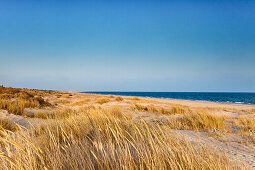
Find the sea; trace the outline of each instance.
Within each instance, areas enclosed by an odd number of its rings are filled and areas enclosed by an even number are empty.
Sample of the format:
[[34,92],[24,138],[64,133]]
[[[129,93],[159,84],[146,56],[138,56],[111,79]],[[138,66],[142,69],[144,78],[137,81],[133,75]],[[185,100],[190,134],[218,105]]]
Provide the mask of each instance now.
[[192,100],[199,101],[210,101],[214,102],[227,103],[244,104],[255,105],[255,93],[247,92],[120,92],[100,91],[102,92],[97,91],[97,92],[90,91],[88,92],[81,92],[84,93],[97,94],[110,95],[131,96],[143,97],[154,98],[176,99]]

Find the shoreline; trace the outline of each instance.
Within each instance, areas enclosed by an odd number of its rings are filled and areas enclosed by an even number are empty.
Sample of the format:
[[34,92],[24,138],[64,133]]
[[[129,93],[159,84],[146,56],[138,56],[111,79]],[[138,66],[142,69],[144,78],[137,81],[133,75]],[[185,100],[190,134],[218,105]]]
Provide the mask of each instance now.
[[[236,108],[245,107],[246,109],[248,108],[255,109],[255,104],[236,103],[218,102],[214,101],[198,100],[184,99],[166,98],[147,97],[139,96],[131,96],[123,95],[107,94],[85,93],[87,92],[75,92],[75,93],[91,95],[95,95],[108,96],[112,95],[113,96],[120,96],[124,98],[133,97],[137,97],[139,98],[152,100],[156,101],[160,101],[169,103],[185,105],[189,106],[200,105],[197,107],[226,107],[230,108],[229,107],[233,108],[238,107]],[[200,106],[203,105],[205,106]]]
[[[16,124],[28,129],[41,131],[41,127],[46,126],[55,133],[47,131],[46,137],[56,133],[58,137],[59,127],[65,130],[63,134],[70,134],[70,128],[78,135],[89,134],[88,139],[95,139],[100,136],[110,135],[105,142],[106,144],[117,139],[109,133],[116,128],[113,134],[118,134],[127,130],[131,130],[128,135],[131,134],[133,138],[142,132],[138,129],[146,129],[143,139],[147,140],[149,134],[157,135],[159,131],[155,131],[155,127],[162,128],[165,132],[166,141],[161,142],[163,143],[162,148],[171,147],[170,143],[168,139],[172,139],[171,133],[176,137],[175,141],[180,140],[184,140],[188,142],[192,148],[200,149],[201,145],[210,148],[210,161],[214,156],[214,151],[218,152],[220,148],[225,154],[224,160],[229,160],[247,166],[255,167],[255,139],[251,134],[255,133],[255,106],[251,105],[188,100],[145,97],[128,96],[99,94],[83,93],[72,91],[45,91],[26,89],[13,89],[3,88],[4,97],[8,95],[8,99],[2,101],[2,106],[6,105],[11,107],[3,107],[0,111],[1,120],[8,123],[3,124],[4,128],[11,131],[13,130],[18,135],[24,136],[23,132],[19,134],[19,129],[16,129]],[[27,138],[27,141],[35,141],[35,143],[27,142],[33,144],[32,148],[37,144],[44,144],[45,138],[37,137],[31,138]],[[80,142],[80,138],[73,138],[73,142],[69,145],[71,150],[75,147],[74,143]],[[88,148],[85,153],[89,153],[91,147],[96,150],[98,145],[92,145],[88,142]],[[31,104],[26,107],[14,101]],[[50,160],[54,156],[50,153],[42,153],[49,156]],[[130,128],[128,127],[136,124],[140,126],[136,128]],[[140,147],[140,137],[138,141],[133,143]],[[109,129],[105,132],[102,128],[106,129],[108,125],[111,125]],[[123,138],[119,142],[125,142],[127,138]],[[12,110],[17,107],[21,107],[21,110]],[[59,140],[58,146],[62,146],[61,140]],[[194,155],[194,161],[200,156]],[[80,147],[78,147],[76,152],[80,152]],[[98,143],[102,145],[101,138]],[[22,146],[23,140],[18,144]],[[96,123],[89,124],[92,120]],[[8,142],[6,148],[10,147]],[[143,128],[139,125],[146,125]],[[124,149],[120,147],[120,152]],[[94,133],[96,131],[102,134]],[[67,154],[64,151],[63,156]],[[41,105],[33,105],[37,103]],[[98,123],[98,127],[94,126]],[[115,147],[112,151],[116,151]],[[57,149],[56,152],[61,153]],[[106,154],[105,150],[102,154]],[[41,95],[41,98],[36,97]],[[55,130],[51,127],[56,127]],[[63,147],[67,146],[64,143]]]

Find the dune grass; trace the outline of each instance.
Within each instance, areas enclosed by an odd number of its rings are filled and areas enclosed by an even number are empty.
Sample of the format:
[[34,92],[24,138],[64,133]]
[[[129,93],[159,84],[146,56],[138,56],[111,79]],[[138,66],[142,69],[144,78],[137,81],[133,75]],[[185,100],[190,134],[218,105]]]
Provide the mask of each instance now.
[[64,104],[62,105],[70,104],[70,101],[65,99],[59,99],[57,100],[56,100],[52,103],[57,104]]
[[0,102],[0,109],[2,109],[6,110],[11,113],[19,115],[22,115],[24,112],[24,108],[40,108],[48,106],[51,106],[51,104],[47,102],[43,99],[40,97],[34,97],[36,98],[25,100],[27,99],[19,99],[15,100],[7,99],[1,99]]
[[33,131],[23,130],[14,135],[10,135],[6,132],[2,130],[0,140],[2,144],[0,158],[1,168],[6,169],[233,169],[237,167],[234,163],[229,161],[223,153],[214,151],[209,148],[201,146],[198,148],[182,139],[178,138],[170,132],[168,128],[149,124],[142,120],[141,121],[135,120],[123,115],[122,111],[115,108],[108,110],[96,108],[91,108],[79,114],[75,115],[43,125]]
[[44,100],[41,96],[49,93],[51,92],[38,91],[26,89],[21,89],[9,88],[1,87],[0,90],[0,109],[2,109],[6,110],[10,113],[20,115],[24,114],[24,108],[40,108],[50,106],[52,105],[47,101]]
[[86,104],[89,104],[87,103],[91,101],[91,99],[84,99],[80,101],[78,101],[73,103],[72,106],[82,106]]
[[176,105],[172,105],[171,108],[170,114],[171,113],[172,114],[181,114],[190,113],[191,111],[189,107],[188,106],[184,106],[175,104]]
[[18,115],[22,115],[24,112],[24,108],[40,108],[44,106],[50,106],[50,104],[46,102],[41,98],[33,98],[35,99],[31,99],[27,100],[23,99],[13,100],[15,101],[8,99],[1,99],[0,102],[0,109],[6,110],[10,113],[12,113]]
[[110,98],[114,98],[114,96],[112,95],[107,96]]
[[166,107],[156,107],[155,105],[151,104],[141,105],[143,104],[136,104],[138,103],[134,104],[131,107],[132,110],[142,111],[146,111],[154,113],[160,113],[164,115],[182,114],[188,114],[193,112],[191,108],[187,106],[178,105],[172,104]]
[[130,97],[127,99],[132,100],[140,100],[140,98],[136,97]]
[[12,121],[11,121],[7,119],[0,119],[0,131],[3,130],[15,131],[18,130],[17,124],[16,126]]
[[218,116],[208,113],[207,109],[199,108],[191,108],[186,106],[178,105],[170,105],[166,110],[163,106],[158,108],[151,104],[149,105],[148,105],[135,104],[131,106],[131,109],[135,111],[145,111],[153,113],[159,113],[165,115],[172,115],[179,114],[180,116],[176,118],[172,118],[172,117],[167,119],[167,125],[171,128],[173,129],[198,130],[205,130],[218,129],[223,130],[225,127],[224,123],[225,117],[223,116]]
[[224,130],[225,126],[224,123],[225,117],[223,116],[218,116],[214,115],[204,112],[195,112],[188,114],[184,114],[179,117],[175,119],[168,119],[167,124],[170,128],[176,129],[189,130],[210,130],[215,129]]
[[253,114],[255,114],[255,109],[246,109],[248,110],[243,110],[243,112]]
[[234,124],[238,127],[239,131],[239,134],[244,137],[248,139],[250,142],[255,143],[255,118],[253,117],[247,117],[241,116],[243,117],[236,118],[234,122],[236,123]]
[[[191,144],[176,134],[172,132],[172,129],[194,130],[201,130],[205,131],[213,129],[217,129],[224,130],[224,117],[211,114],[212,110],[183,106],[184,105],[160,103],[136,97],[125,97],[126,102],[122,102],[124,98],[120,96],[84,96],[79,95],[59,92],[47,91],[39,91],[26,89],[0,88],[0,108],[9,109],[9,112],[23,115],[24,108],[43,108],[33,114],[25,115],[31,118],[38,118],[38,124],[34,127],[30,129],[17,128],[16,124],[4,119],[0,121],[0,169],[239,169],[233,161],[228,159],[223,152],[198,144]],[[243,119],[236,122],[242,134],[252,138],[254,129],[254,120],[250,119],[249,120]],[[134,114],[138,114],[144,115],[148,112],[155,113],[153,116],[159,115],[160,119],[154,119],[159,121],[151,121],[140,119],[136,120]],[[50,108],[45,99],[49,99],[53,103],[59,101],[59,105]],[[129,111],[129,104],[131,104],[131,109],[136,112]],[[111,101],[115,101],[110,104],[102,105]],[[40,102],[38,98],[44,100]]]
[[105,103],[107,103],[111,100],[107,98],[98,98],[96,101],[96,103],[101,104],[101,105]]
[[179,114],[188,114],[192,112],[190,108],[186,106],[178,105],[170,105],[170,106],[166,108],[162,107],[159,109],[159,112],[164,115],[168,115]]
[[117,101],[123,101],[124,100],[123,97],[119,96],[114,99]]
[[158,112],[157,108],[153,105],[152,104],[148,105],[134,104],[135,105],[131,105],[131,109],[135,111],[146,111],[156,113]]
[[48,119],[62,119],[70,117],[72,115],[78,114],[77,113],[77,111],[73,109],[69,108],[66,108],[62,109],[55,109],[50,112],[45,111],[41,111],[35,112],[33,115],[29,116],[33,118]]

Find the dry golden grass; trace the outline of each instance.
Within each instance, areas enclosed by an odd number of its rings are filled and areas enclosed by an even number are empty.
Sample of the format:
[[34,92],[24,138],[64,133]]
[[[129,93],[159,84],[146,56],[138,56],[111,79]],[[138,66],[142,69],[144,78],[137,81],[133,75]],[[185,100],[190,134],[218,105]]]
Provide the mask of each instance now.
[[[236,164],[231,161],[220,151],[197,145],[190,144],[178,135],[173,133],[171,129],[199,130],[208,131],[212,129],[225,130],[224,121],[226,117],[212,115],[211,112],[224,110],[224,108],[217,109],[213,108],[203,108],[166,103],[137,97],[125,97],[127,102],[121,102],[124,98],[120,96],[88,95],[74,94],[62,92],[46,91],[24,89],[4,88],[0,87],[0,107],[18,114],[25,115],[23,108],[42,108],[40,111],[26,115],[38,122],[33,128],[27,129],[19,128],[13,123],[7,120],[0,120],[0,169],[233,169],[237,168]],[[244,119],[237,119],[236,125],[239,129],[240,134],[255,141],[254,134],[254,119]],[[49,100],[52,104],[59,103],[56,107],[45,104]],[[137,112],[130,112],[129,107],[130,103],[132,109]],[[241,110],[234,110],[230,108],[228,111],[239,112]],[[241,111],[252,113],[253,109]],[[152,117],[159,121],[150,121]],[[109,104],[102,105],[111,101],[116,101]],[[43,99],[40,104],[38,98]],[[155,114],[149,114],[146,112],[157,113]],[[142,120],[143,115],[146,121]],[[125,114],[126,111],[131,114]],[[160,116],[159,120],[156,116]]]
[[53,102],[56,104],[65,104],[63,105],[68,104],[72,103],[68,100],[63,99],[59,99]]
[[57,98],[61,98],[62,96],[62,94],[57,94],[56,96]]
[[155,106],[151,104],[152,105],[143,105],[139,104],[135,104],[131,106],[131,109],[135,111],[137,110],[138,111],[146,111],[154,113],[157,113],[158,111],[156,107]]
[[189,109],[189,107],[180,105],[173,105],[171,108],[171,109],[170,113],[173,114],[185,114],[187,111],[190,112]]
[[236,125],[237,125],[243,129],[243,130],[248,131],[251,129],[251,130],[255,131],[255,119],[254,117],[250,117],[240,116],[242,117],[238,117],[235,121]]
[[161,107],[159,111],[160,113],[165,115],[178,114],[186,114],[191,113],[191,109],[190,108],[186,106],[176,105],[171,105],[170,107],[166,109],[167,108]]
[[50,92],[46,91],[38,91],[26,89],[21,89],[9,88],[1,87],[0,90],[0,109],[2,109],[6,110],[10,113],[20,115],[24,114],[24,108],[40,108],[50,106],[52,105],[47,101],[44,100],[41,96],[45,95],[49,95]]
[[67,98],[67,99],[72,97],[73,95],[69,93],[64,93],[64,95],[63,93],[61,97],[66,98]]
[[112,95],[110,95],[109,98],[114,98],[114,96]]
[[113,106],[111,106],[109,110],[109,111],[113,117],[114,116],[115,118],[122,119],[132,119],[132,116],[130,115],[125,114],[121,108],[119,106],[115,105]]
[[153,105],[147,105],[135,104],[131,106],[131,109],[137,111],[147,111],[153,113],[160,113],[166,115],[179,114],[181,115],[177,118],[170,118],[166,121],[168,122],[163,122],[163,124],[167,124],[170,128],[175,129],[196,130],[205,130],[218,129],[223,130],[225,127],[224,123],[225,117],[223,116],[218,116],[211,114],[207,113],[207,109],[199,108],[191,108],[186,106],[178,105],[171,105],[170,109],[166,110],[165,108],[161,107],[158,109]]
[[131,100],[140,100],[140,98],[136,97],[131,97],[127,99]]
[[111,100],[107,98],[100,98],[96,100],[96,103],[101,104],[107,103]]
[[118,101],[123,101],[124,100],[123,97],[119,96],[118,97],[117,96],[115,100]]
[[[71,116],[65,119],[55,121],[44,125],[32,131],[21,130],[13,136],[2,130],[2,137],[0,137],[1,145],[0,149],[1,153],[0,158],[0,164],[2,169],[232,169],[237,168],[235,164],[227,159],[225,155],[220,152],[217,153],[210,149],[202,146],[198,148],[170,133],[168,128],[149,124],[144,121],[133,120],[125,116],[116,116],[116,107],[112,110],[98,109],[89,109],[79,114]],[[122,115],[121,110],[117,109],[118,115]]]
[[163,107],[161,107],[159,111],[160,111],[160,113],[164,115],[169,114],[171,113]]
[[72,106],[82,106],[86,104],[92,100],[89,99],[84,99],[84,100],[76,102],[73,103]]
[[17,125],[10,121],[11,120],[4,119],[0,119],[0,131],[3,130],[7,130],[14,131],[18,130],[18,129]]
[[[50,112],[44,111],[40,111],[36,112],[32,115],[29,117],[44,119],[62,119],[70,117],[70,116],[78,114],[79,113],[75,110],[70,108],[65,108],[63,109],[57,109],[53,110]],[[83,109],[85,109],[84,107]]]
[[255,109],[250,109],[246,110],[241,110],[246,113],[255,114]]
[[[142,111],[146,111],[154,113],[160,113],[164,115],[181,114],[189,114],[193,112],[191,108],[187,106],[177,105],[170,105],[167,107],[156,107],[156,106],[152,104],[146,105],[139,104],[135,104],[131,106],[132,111],[133,110]],[[197,111],[197,109],[192,109],[195,110]]]
[[50,106],[50,104],[46,102],[45,101],[40,99],[35,98],[33,99],[27,100],[21,99],[13,101],[14,100],[6,99],[1,99],[0,102],[0,109],[2,109],[6,110],[10,113],[16,114],[18,115],[22,115],[24,112],[24,108],[40,108],[44,106]]
[[19,98],[27,99],[29,98],[39,96],[37,97],[48,96],[59,94],[60,94],[59,92],[46,90],[41,90],[25,89],[20,89],[8,87],[0,87],[0,96],[1,96],[0,98],[4,96],[9,96],[9,100],[11,98],[16,98],[14,97]]
[[247,138],[248,138],[249,141],[255,143],[255,118],[253,117],[245,117],[243,116],[235,119],[235,123],[239,130],[239,134],[244,137]]
[[208,130],[217,129],[224,130],[225,126],[224,123],[225,117],[223,116],[218,116],[214,115],[204,112],[193,112],[195,113],[185,114],[182,115],[178,118],[174,119],[170,119],[167,121],[167,125],[171,128],[175,129],[194,130]]

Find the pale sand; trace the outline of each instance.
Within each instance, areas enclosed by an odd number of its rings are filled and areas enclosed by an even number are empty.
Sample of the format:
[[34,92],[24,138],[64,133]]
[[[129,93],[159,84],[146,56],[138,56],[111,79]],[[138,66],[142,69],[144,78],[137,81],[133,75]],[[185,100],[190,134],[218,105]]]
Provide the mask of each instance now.
[[[187,106],[192,107],[202,107],[207,108],[205,107],[214,108],[228,108],[241,110],[244,109],[255,109],[255,105],[240,104],[226,103],[211,102],[207,101],[196,101],[190,100],[172,99],[168,99],[156,98],[152,98],[138,97],[147,100],[163,102],[163,103],[178,104]],[[125,98],[127,96],[121,96]]]
[[[108,108],[112,106],[117,105],[121,107],[125,112],[132,115],[134,119],[142,119],[152,124],[156,120],[160,120],[173,119],[179,116],[177,115],[164,115],[156,113],[146,112],[136,112],[130,111],[130,105],[137,103],[145,105],[147,104],[151,105],[152,103],[156,108],[165,107],[171,107],[172,104],[175,104],[187,106],[194,108],[203,108],[212,109],[212,114],[222,115],[227,117],[226,124],[232,121],[240,116],[244,116],[255,117],[255,114],[248,113],[247,110],[255,109],[255,105],[234,104],[200,101],[182,100],[138,97],[140,100],[130,100],[133,98],[129,96],[122,96],[124,100],[122,101],[116,101],[116,96],[112,97],[111,99],[109,95],[103,95],[87,94],[70,92],[68,93],[73,95],[70,97],[64,97],[58,98],[55,96],[45,97],[51,102],[58,100],[66,100],[70,102],[69,104],[67,103],[59,104],[59,107],[71,107],[75,108],[79,106],[73,106],[72,103],[85,100],[90,98],[90,101],[82,106],[90,105],[94,105],[99,106],[103,108]],[[215,149],[221,149],[225,151],[227,156],[234,159],[234,160],[243,162],[246,165],[255,168],[255,144],[246,144],[245,138],[244,140],[237,134],[233,132],[230,132],[221,137],[210,136],[210,132],[206,131],[184,130],[172,130],[181,137],[183,137],[188,141],[198,146],[201,146],[201,144],[211,147]],[[39,122],[50,121],[55,121],[53,120],[46,120],[31,118],[24,117],[16,115],[10,114],[3,110],[0,110],[0,118],[5,118],[10,120],[25,127],[30,128],[31,126],[35,126],[39,124]],[[101,105],[95,103],[97,98],[109,98],[110,102]],[[30,109],[31,113],[32,111],[37,109]],[[45,109],[46,112],[50,110]]]

